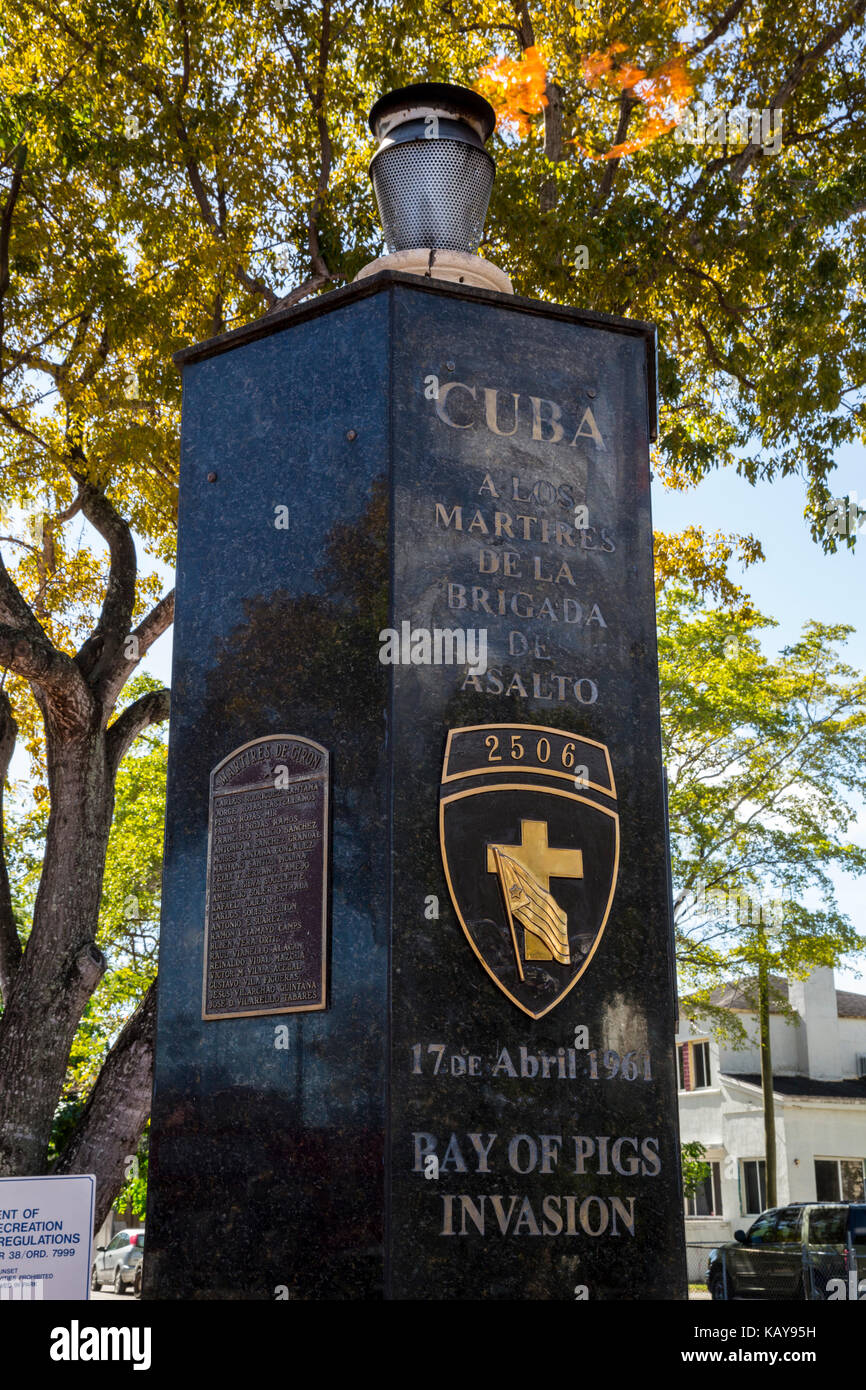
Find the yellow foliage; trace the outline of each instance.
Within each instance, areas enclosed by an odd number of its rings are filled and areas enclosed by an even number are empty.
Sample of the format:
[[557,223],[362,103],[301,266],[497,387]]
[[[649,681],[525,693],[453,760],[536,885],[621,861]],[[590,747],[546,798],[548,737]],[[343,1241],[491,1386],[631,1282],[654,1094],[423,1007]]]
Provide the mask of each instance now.
[[676,56],[659,66],[651,73],[617,57],[627,49],[624,43],[614,43],[606,51],[590,54],[583,61],[584,79],[591,88],[604,81],[617,91],[634,97],[643,105],[645,119],[642,128],[630,139],[614,144],[606,153],[592,153],[576,144],[587,157],[594,160],[616,159],[639,150],[674,128],[682,119],[687,105],[693,94],[693,86],[684,58]]
[[504,56],[498,57],[482,68],[479,76],[478,89],[492,104],[497,114],[497,124],[514,128],[520,137],[526,136],[531,128],[529,118],[540,113],[549,102],[545,92],[547,81],[547,66],[543,57],[535,46],[529,46],[519,60]]
[[682,581],[695,587],[702,596],[710,596],[719,602],[732,605],[741,611],[751,611],[751,602],[743,589],[730,578],[727,568],[735,555],[742,566],[747,567],[765,558],[760,542],[754,537],[718,532],[708,534],[700,526],[691,526],[679,533],[654,532],[656,586],[659,591],[669,582]]

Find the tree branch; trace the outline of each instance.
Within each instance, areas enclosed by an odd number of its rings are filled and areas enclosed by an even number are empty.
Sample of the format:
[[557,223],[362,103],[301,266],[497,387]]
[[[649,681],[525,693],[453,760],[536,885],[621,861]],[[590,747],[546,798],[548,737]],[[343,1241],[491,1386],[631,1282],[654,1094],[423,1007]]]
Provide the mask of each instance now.
[[731,304],[725,296],[723,287],[718,280],[707,272],[678,259],[670,254],[662,258],[672,266],[695,278],[705,281],[712,286],[716,293],[717,298],[723,310],[733,319],[742,324],[744,320],[744,311]]
[[131,529],[104,493],[87,481],[82,472],[71,470],[80,486],[81,508],[86,518],[108,544],[110,556],[109,575],[101,613],[95,629],[83,644],[75,658],[76,663],[93,690],[115,660],[129,629],[134,608],[137,571],[137,559]]
[[703,52],[725,33],[739,13],[744,7],[747,0],[733,0],[716,23],[701,40],[695,42],[685,53],[685,58],[693,58]]
[[[837,24],[826,32],[822,40],[805,54],[801,53],[788,75],[778,88],[769,105],[769,110],[776,111],[781,109],[809,74],[826,54],[853,26],[861,21],[866,13],[866,0],[856,0],[847,9]],[[761,151],[762,146],[751,141],[734,162],[731,176],[734,183],[738,183]]]
[[30,440],[42,449],[47,451],[49,447],[44,440],[17,419],[10,409],[4,405],[0,403],[0,415],[10,426],[15,432]]
[[166,631],[173,621],[175,608],[175,590],[171,591],[163,597],[126,638],[113,666],[106,676],[103,689],[103,703],[106,710],[111,711],[121,690],[142,657],[159,637]]
[[20,960],[23,953],[12,908],[11,889],[6,865],[4,843],[4,787],[18,731],[10,701],[5,691],[0,687],[0,994],[4,1002],[8,1000]]
[[35,615],[10,576],[0,554],[0,622],[19,630],[21,634],[39,643],[51,645],[47,636]]
[[[544,154],[550,161],[557,163],[562,162],[567,157],[563,138],[561,88],[545,74],[544,137]],[[534,28],[527,0],[512,0],[512,9],[518,22],[517,35],[523,52],[536,45]],[[540,209],[542,213],[552,211],[558,200],[558,193],[555,179],[551,178],[545,180],[540,191]]]
[[527,0],[512,0],[512,9],[518,22],[518,34],[521,47],[524,51],[528,48],[535,46],[534,28],[528,6]]
[[106,734],[106,754],[110,769],[115,772],[134,741],[143,730],[168,718],[170,710],[170,693],[168,689],[148,692],[124,710],[108,728]]
[[162,633],[166,631],[173,621],[175,608],[175,590],[171,591],[163,597],[145,617],[131,635],[136,639],[140,654],[146,652]]
[[[163,105],[173,118],[176,134],[181,148],[184,165],[192,190],[204,221],[218,241],[225,242],[224,230],[212,207],[203,179],[199,162],[193,148],[188,129],[178,108],[171,100],[160,82],[155,82],[152,87],[153,94]],[[236,261],[233,267],[234,274],[249,292],[264,297],[270,309],[276,304],[277,297],[273,290],[257,277],[250,274],[240,262]]]
[[704,340],[708,358],[713,366],[739,381],[742,386],[752,391],[757,389],[756,384],[750,379],[738,372],[727,362],[723,360],[717,349],[707,328],[702,319],[696,319],[696,325]]
[[318,231],[318,220],[321,213],[328,187],[333,158],[333,149],[325,109],[325,89],[330,43],[330,0],[323,0],[316,87],[315,92],[311,98],[318,132],[320,149],[320,165],[315,196],[310,213],[308,228],[308,242],[313,273],[330,279],[330,273],[321,253]]
[[54,1168],[55,1174],[95,1173],[98,1178],[94,1231],[103,1223],[123,1183],[126,1162],[136,1151],[150,1108],[153,1065],[157,986],[154,981],[133,1015],[126,1024],[104,1062],[94,1087],[69,1141]]
[[313,275],[285,296],[276,300],[267,313],[270,314],[289,309],[305,298],[314,293],[326,283],[330,277],[321,275]]
[[[631,95],[630,89],[626,89],[622,93],[620,100],[620,113],[618,125],[614,141],[614,148],[625,142],[632,113],[636,107],[640,105],[639,99]],[[599,188],[599,192],[595,207],[596,212],[600,211],[609,196],[620,160],[618,156],[607,161]]]
[[291,295],[272,304],[271,309],[291,307],[289,301],[295,302],[333,278],[321,253],[318,231],[318,221],[327,191],[333,159],[333,149],[325,109],[325,87],[330,46],[331,20],[329,0],[322,0],[322,24],[320,33],[315,86],[309,80],[301,53],[286,35],[286,42],[299,78],[313,110],[320,145],[320,164],[316,190],[308,217],[307,238],[313,275]]
[[18,628],[0,623],[0,666],[13,671],[28,681],[37,695],[41,695],[58,722],[69,728],[79,729],[86,724],[92,713],[92,698],[82,677],[72,658],[55,648],[47,639],[27,635]]
[[12,222],[15,206],[20,192],[27,147],[23,147],[15,163],[8,192],[0,212],[0,370],[2,370],[4,340],[5,336],[5,297],[10,278],[9,267],[9,252]]

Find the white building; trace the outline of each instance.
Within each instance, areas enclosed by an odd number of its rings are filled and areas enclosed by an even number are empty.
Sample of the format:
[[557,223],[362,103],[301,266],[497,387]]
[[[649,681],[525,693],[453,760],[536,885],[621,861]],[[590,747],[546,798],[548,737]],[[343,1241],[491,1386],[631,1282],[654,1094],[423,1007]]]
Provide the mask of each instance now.
[[[792,1023],[771,1003],[770,1034],[773,1067],[777,1150],[777,1203],[823,1200],[863,1200],[866,1183],[866,995],[836,990],[831,968],[816,969],[808,980],[789,983],[772,976],[772,986],[786,998],[798,1017]],[[712,1172],[695,1197],[686,1200],[686,1241],[715,1243],[731,1239],[736,1228],[746,1228],[766,1206],[763,1115],[755,981],[744,981],[716,992],[712,1001],[737,1013],[750,1041],[739,1050],[681,1017],[677,1037],[681,1142],[700,1140]],[[690,1251],[690,1277],[700,1277],[703,1267],[700,1251]]]

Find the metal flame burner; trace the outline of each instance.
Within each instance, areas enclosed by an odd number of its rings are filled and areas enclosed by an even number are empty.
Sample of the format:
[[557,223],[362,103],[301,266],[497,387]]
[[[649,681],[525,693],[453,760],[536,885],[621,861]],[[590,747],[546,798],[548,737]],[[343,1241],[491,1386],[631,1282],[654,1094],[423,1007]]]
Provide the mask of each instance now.
[[495,172],[495,162],[483,146],[495,127],[495,112],[478,93],[448,84],[417,83],[381,97],[370,111],[370,124],[379,144],[369,169],[389,252],[417,249],[447,250],[474,254],[480,244]]
[[391,145],[376,155],[371,167],[371,176],[387,245],[390,252],[414,248],[444,249],[476,253],[481,240],[494,176],[494,160],[485,152],[458,141],[439,138],[434,142],[425,140]]

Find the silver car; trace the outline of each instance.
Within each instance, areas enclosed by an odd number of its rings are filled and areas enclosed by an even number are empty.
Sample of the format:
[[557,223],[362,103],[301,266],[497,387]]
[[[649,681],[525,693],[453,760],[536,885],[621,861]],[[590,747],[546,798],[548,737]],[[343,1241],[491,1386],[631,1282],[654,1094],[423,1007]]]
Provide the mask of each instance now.
[[145,1231],[141,1228],[120,1230],[107,1246],[98,1246],[91,1272],[91,1290],[95,1292],[105,1283],[111,1283],[116,1294],[122,1294],[126,1288],[134,1285],[136,1269],[143,1259]]

